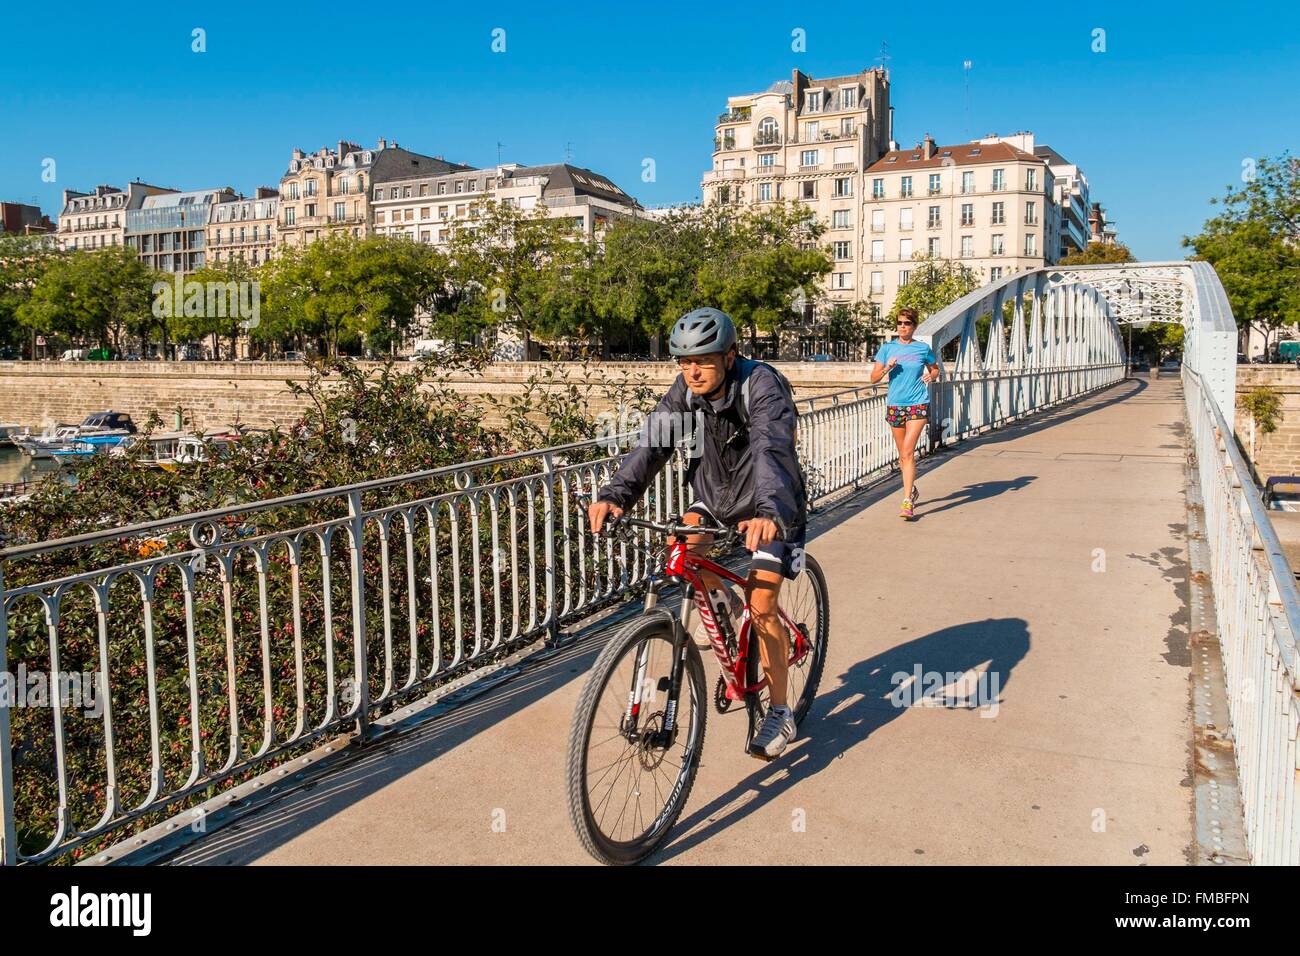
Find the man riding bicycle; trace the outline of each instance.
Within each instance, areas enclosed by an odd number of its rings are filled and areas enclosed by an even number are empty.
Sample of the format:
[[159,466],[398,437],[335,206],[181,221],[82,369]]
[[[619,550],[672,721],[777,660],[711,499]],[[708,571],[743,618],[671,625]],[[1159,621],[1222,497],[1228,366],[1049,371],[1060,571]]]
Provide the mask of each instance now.
[[[668,347],[682,371],[653,411],[638,443],[588,509],[591,531],[599,533],[607,518],[635,505],[671,455],[685,427],[664,427],[664,423],[699,422],[687,471],[695,499],[681,519],[684,524],[734,525],[745,534],[745,545],[752,555],[746,589],[753,625],[759,636],[762,667],[770,689],[771,707],[749,745],[750,754],[770,759],[780,754],[796,734],[796,723],[787,699],[788,639],[777,609],[782,579],[795,578],[802,569],[806,519],[805,487],[795,444],[796,412],[788,384],[773,367],[738,355],[736,327],[726,312],[703,307],[686,314],[673,326]],[[731,602],[716,576],[706,575],[711,601],[718,613],[729,614]],[[694,551],[706,550],[713,537],[702,533],[687,540]]]

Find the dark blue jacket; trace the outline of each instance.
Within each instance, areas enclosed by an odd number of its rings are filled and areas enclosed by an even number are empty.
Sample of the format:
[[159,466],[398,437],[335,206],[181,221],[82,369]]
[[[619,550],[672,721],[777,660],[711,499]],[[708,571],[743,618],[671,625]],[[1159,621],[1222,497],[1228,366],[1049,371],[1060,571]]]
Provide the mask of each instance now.
[[684,437],[694,439],[696,453],[689,459],[687,476],[695,495],[721,523],[731,525],[755,516],[774,519],[787,541],[802,537],[806,520],[806,491],[797,453],[795,433],[797,415],[788,384],[774,369],[764,363],[738,357],[725,382],[725,401],[716,414],[710,402],[693,394],[680,374],[649,417],[636,447],[628,454],[610,482],[597,495],[625,509],[635,505],[673,452],[674,442]]

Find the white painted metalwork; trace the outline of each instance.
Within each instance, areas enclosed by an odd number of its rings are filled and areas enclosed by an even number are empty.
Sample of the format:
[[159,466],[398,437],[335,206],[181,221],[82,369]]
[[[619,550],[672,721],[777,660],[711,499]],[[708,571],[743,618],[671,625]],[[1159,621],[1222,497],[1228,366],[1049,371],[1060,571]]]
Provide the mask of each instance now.
[[[111,694],[93,729],[56,700],[37,723],[24,714],[16,737],[8,708],[0,707],[0,861],[42,862],[305,749],[323,737],[352,730],[367,738],[373,721],[414,698],[541,640],[623,596],[651,573],[642,555],[588,534],[578,493],[592,493],[616,468],[621,456],[586,442],[0,550],[0,675],[29,658],[59,672],[61,652],[80,640],[111,690],[128,671],[146,678],[137,698]],[[921,453],[1112,384],[1123,378],[1126,359],[1115,316],[1136,314],[1119,299],[1141,290],[1145,316],[1182,321],[1188,329],[1186,367],[1206,387],[1187,390],[1198,443],[1207,409],[1231,408],[1235,353],[1230,312],[1208,265],[1173,264],[1022,272],[976,291],[924,322],[917,333],[947,357]],[[1249,506],[1249,486],[1206,518],[1221,555],[1215,571],[1225,649],[1236,648],[1230,672],[1237,724],[1259,729],[1236,740],[1242,774],[1256,774],[1249,816],[1258,845],[1296,854],[1294,584],[1232,549],[1242,535],[1268,538],[1267,517]],[[801,403],[798,438],[812,503],[871,480],[897,464],[897,452],[884,419],[885,396],[858,389]],[[57,802],[41,826],[17,814],[30,809],[14,797],[34,769],[24,763],[38,746],[51,753],[47,786]],[[659,521],[688,503],[679,456],[648,492],[643,507]],[[1207,502],[1224,469],[1200,452]],[[212,739],[199,726],[216,711],[222,730]],[[129,751],[137,779],[124,780]],[[1248,723],[1248,699],[1260,719]]]

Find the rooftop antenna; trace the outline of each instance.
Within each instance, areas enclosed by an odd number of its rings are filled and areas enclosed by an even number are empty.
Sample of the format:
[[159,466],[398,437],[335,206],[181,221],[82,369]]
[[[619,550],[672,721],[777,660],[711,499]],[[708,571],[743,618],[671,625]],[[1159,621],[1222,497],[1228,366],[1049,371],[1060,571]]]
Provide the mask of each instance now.
[[965,102],[966,124],[965,136],[969,138],[971,134],[971,106],[970,83],[970,73],[972,66],[972,61],[966,58],[963,62],[963,67],[965,94]]
[[572,142],[566,142],[565,147],[565,163],[568,164],[571,162],[572,154]]
[[497,164],[500,165],[502,160],[502,150],[505,145],[498,140],[497,144]]
[[887,42],[882,41],[880,54],[875,58],[880,64],[881,68],[885,70],[887,76],[888,74],[888,63],[892,58],[888,53]]

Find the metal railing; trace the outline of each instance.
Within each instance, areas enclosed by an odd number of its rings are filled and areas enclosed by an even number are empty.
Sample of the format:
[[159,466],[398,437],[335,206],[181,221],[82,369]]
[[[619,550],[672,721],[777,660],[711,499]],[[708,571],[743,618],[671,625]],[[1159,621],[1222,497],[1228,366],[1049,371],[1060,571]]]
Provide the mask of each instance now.
[[1300,805],[1297,801],[1297,729],[1300,725],[1300,655],[1295,638],[1300,632],[1300,599],[1293,574],[1228,423],[1200,378],[1184,363],[1184,387],[1201,488],[1211,576],[1247,842],[1254,864],[1300,865]]
[[[153,521],[0,550],[0,672],[91,673],[104,690],[93,714],[53,694],[47,708],[0,707],[0,858],[6,863],[47,861],[174,805],[286,761],[326,735],[374,736],[375,722],[418,696],[546,639],[624,596],[651,572],[642,555],[590,536],[577,492],[593,492],[618,467],[620,453],[596,442],[585,442]],[[1123,377],[1125,360],[1108,299],[1075,272],[1037,270],[992,283],[926,320],[917,333],[939,352],[956,351],[933,395],[932,427],[922,438],[921,453],[1111,384]],[[885,395],[864,387],[799,401],[798,447],[814,504],[871,480],[897,464],[897,451],[884,418]],[[642,507],[659,519],[686,506],[685,460],[679,452],[647,493]],[[1286,720],[1258,721],[1268,761],[1239,757],[1244,772],[1294,772],[1294,696],[1290,697],[1290,751],[1272,751]],[[1250,640],[1277,642],[1286,684],[1294,688],[1294,643],[1281,643],[1275,623],[1224,638],[1258,672],[1260,652]],[[1258,816],[1278,807],[1279,784],[1272,779],[1256,788]],[[1224,571],[1250,582],[1244,559],[1223,546]],[[1189,356],[1219,354],[1208,339],[1189,336]],[[1230,507],[1215,521],[1241,521],[1247,513]],[[981,347],[976,324],[989,315],[986,344]]]

